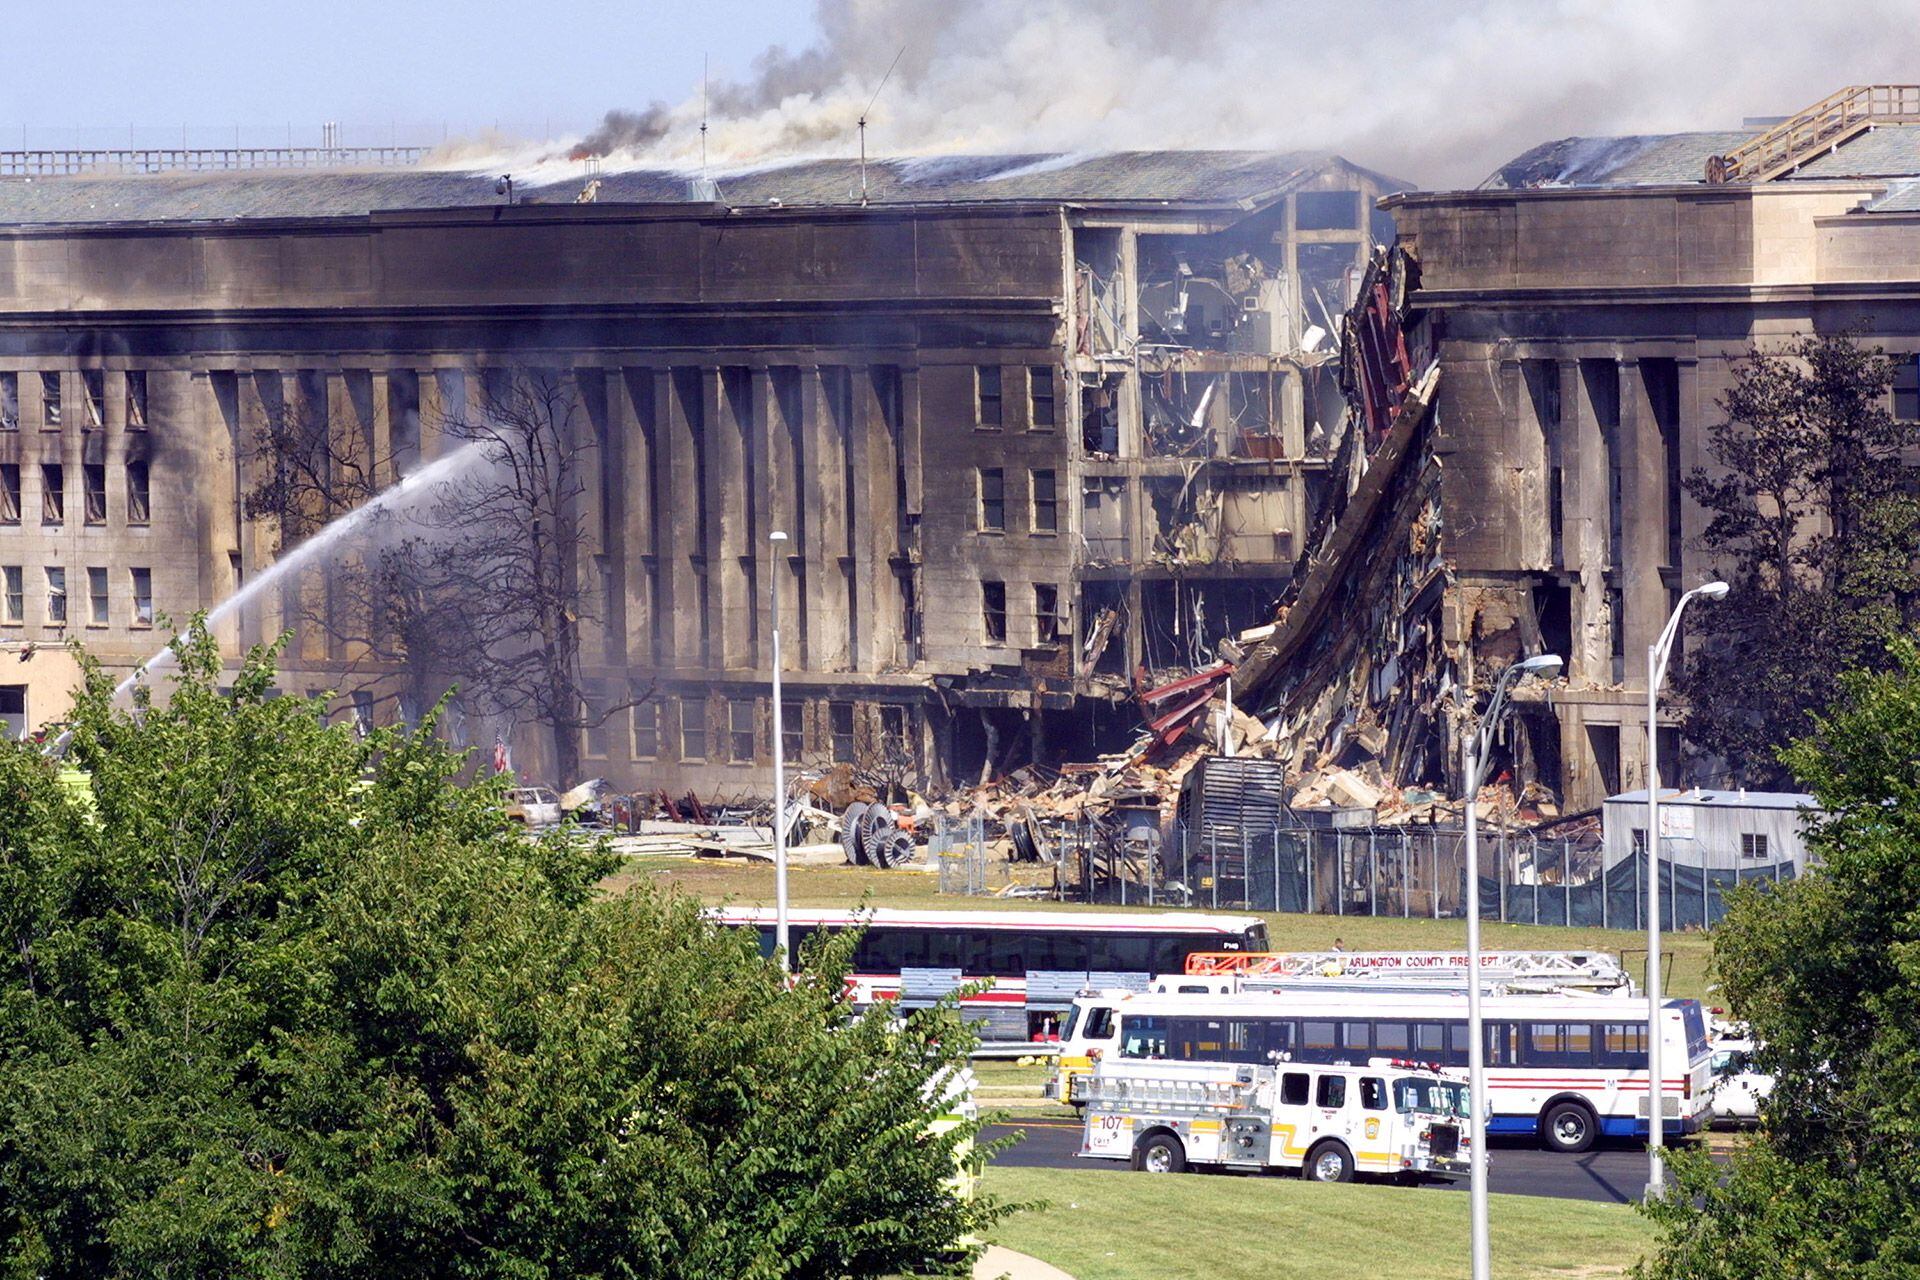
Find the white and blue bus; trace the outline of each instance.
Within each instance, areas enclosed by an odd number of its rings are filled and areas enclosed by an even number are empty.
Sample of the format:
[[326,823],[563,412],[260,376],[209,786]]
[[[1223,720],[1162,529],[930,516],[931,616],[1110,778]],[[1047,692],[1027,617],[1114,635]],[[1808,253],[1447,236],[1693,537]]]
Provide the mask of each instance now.
[[[796,908],[788,913],[791,944],[796,953],[818,931],[836,932],[865,922],[849,981],[858,1005],[891,998],[906,1009],[931,1003],[959,987],[991,980],[991,988],[962,998],[961,1007],[987,1042],[1034,1042],[1055,1040],[1075,997],[1089,990],[1122,989],[1146,990],[1153,974],[1182,972],[1189,954],[1267,949],[1267,925],[1258,917],[1179,912],[948,911],[881,909],[864,912]],[[774,954],[775,912],[772,908],[720,907],[709,913],[722,924],[755,928],[763,956]]]
[[[1466,993],[1319,992],[1292,990],[1222,995],[1108,993],[1079,1000],[1064,1031],[1052,1095],[1076,1103],[1075,1085],[1100,1057],[1258,1063],[1292,1062],[1361,1065],[1379,1055],[1465,1072],[1469,1052]],[[1644,1001],[1631,996],[1549,995],[1490,995],[1483,999],[1491,1136],[1534,1136],[1555,1151],[1584,1151],[1599,1137],[1644,1137],[1648,1131],[1648,1022]],[[1705,1013],[1696,999],[1667,1000],[1661,1021],[1665,1132],[1672,1137],[1694,1133],[1706,1124],[1712,1068]]]

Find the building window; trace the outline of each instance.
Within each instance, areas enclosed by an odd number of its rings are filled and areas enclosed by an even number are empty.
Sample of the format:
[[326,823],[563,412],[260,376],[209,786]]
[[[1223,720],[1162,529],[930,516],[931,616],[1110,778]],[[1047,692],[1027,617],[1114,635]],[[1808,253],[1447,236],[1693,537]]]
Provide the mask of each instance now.
[[152,579],[151,570],[146,568],[134,568],[130,571],[133,599],[133,626],[150,627],[154,621],[154,613],[152,597]]
[[127,480],[128,524],[143,525],[150,523],[150,484],[148,464],[144,461],[130,461],[127,465]]
[[1032,531],[1049,533],[1058,531],[1058,511],[1056,473],[1049,468],[1031,471]]
[[148,384],[146,371],[135,370],[126,373],[125,393],[126,427],[131,430],[145,429],[148,424]]
[[1052,429],[1056,424],[1055,370],[1050,367],[1033,366],[1029,368],[1029,389],[1031,412],[1031,425],[1036,429]]
[[0,431],[17,431],[19,427],[19,375],[14,372],[0,373]]
[[91,430],[104,426],[104,373],[99,370],[83,370],[80,375],[84,399],[83,408],[83,429]]
[[20,467],[17,463],[0,464],[0,524],[17,525],[21,522],[21,510],[22,504]]
[[1646,828],[1631,828],[1631,853],[1635,856],[1645,856],[1647,849]]
[[978,527],[983,532],[1003,532],[1005,528],[1005,488],[1004,471],[999,468],[980,468],[977,473],[979,498]]
[[56,372],[41,374],[41,406],[42,410],[41,419],[43,429],[58,430],[62,424],[62,398],[61,375]]
[[17,624],[24,621],[24,572],[22,567],[10,565],[4,567],[3,579],[4,595],[4,613],[0,615],[6,623]]
[[1346,230],[1358,228],[1361,224],[1362,204],[1361,193],[1353,190],[1302,192],[1295,196],[1296,228],[1300,230]]
[[604,711],[609,698],[604,690],[595,689],[582,709],[583,719],[583,754],[586,758],[605,760],[611,753],[611,717]]
[[1741,833],[1741,855],[1743,859],[1764,860],[1769,857],[1769,836],[1764,833]]
[[1007,604],[1005,583],[996,581],[982,581],[984,635],[988,643],[1004,643],[1007,635]]
[[999,429],[1003,424],[1002,393],[1002,369],[998,366],[976,366],[977,425],[982,428]]
[[752,763],[755,753],[755,741],[754,724],[755,702],[751,699],[733,699],[728,702],[729,731],[728,735],[729,761],[738,764]]
[[659,751],[659,704],[650,697],[630,708],[631,755],[637,760],[651,760],[657,758]]
[[1920,420],[1920,355],[1909,355],[1895,358],[1892,381],[1893,415],[1897,420],[1908,421]]
[[829,715],[832,753],[835,763],[853,763],[856,751],[855,712],[854,704],[847,702],[831,702],[829,706]]
[[43,524],[61,524],[64,519],[64,467],[60,464],[43,464],[41,469],[43,506]]
[[64,626],[68,621],[66,573],[64,567],[48,567],[46,571],[47,587],[47,622],[51,625]]
[[782,751],[785,762],[792,763],[800,761],[804,753],[804,708],[800,702],[783,702],[781,710],[782,720],[781,729]]
[[683,698],[679,701],[680,723],[680,759],[688,761],[704,761],[707,749],[706,705],[703,699]]
[[106,626],[109,620],[108,571],[103,567],[91,567],[87,570],[89,594],[89,626]]
[[356,735],[363,738],[370,734],[375,727],[374,714],[374,694],[368,690],[356,690],[351,693],[351,709]]
[[105,524],[107,498],[106,491],[106,470],[104,465],[94,464],[84,464],[83,471],[85,508],[84,514],[85,523],[91,525]]
[[1052,584],[1034,584],[1035,613],[1035,644],[1048,645],[1058,643],[1063,630],[1059,617],[1059,588]]
[[24,739],[27,731],[26,704],[26,685],[7,685],[0,687],[0,730],[9,739]]
[[907,707],[895,704],[887,704],[879,707],[879,726],[882,750],[886,760],[893,763],[910,763],[912,759],[908,734]]

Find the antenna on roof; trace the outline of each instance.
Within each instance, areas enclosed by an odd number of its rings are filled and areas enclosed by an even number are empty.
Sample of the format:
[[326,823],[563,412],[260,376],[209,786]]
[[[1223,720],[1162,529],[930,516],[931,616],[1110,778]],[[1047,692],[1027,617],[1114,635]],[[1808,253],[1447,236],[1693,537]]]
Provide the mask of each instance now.
[[703,54],[702,105],[702,116],[699,128],[701,149],[701,170],[703,179],[707,178],[707,137],[709,125],[708,120],[709,113],[708,102],[708,55]]
[[904,53],[906,47],[904,44],[893,60],[868,104],[858,119],[858,126],[860,157],[861,195],[860,203],[864,207],[868,202],[868,192],[865,137],[869,113]]

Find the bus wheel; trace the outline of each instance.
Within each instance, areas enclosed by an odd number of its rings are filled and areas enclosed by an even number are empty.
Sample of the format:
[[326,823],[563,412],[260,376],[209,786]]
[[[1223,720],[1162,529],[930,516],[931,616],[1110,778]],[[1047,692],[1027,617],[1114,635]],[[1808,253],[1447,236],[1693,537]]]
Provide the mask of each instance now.
[[1598,1127],[1593,1113],[1582,1102],[1564,1101],[1551,1106],[1542,1117],[1541,1129],[1545,1142],[1550,1149],[1564,1153],[1579,1153],[1588,1150],[1595,1142]]
[[1328,1141],[1322,1143],[1309,1152],[1303,1171],[1308,1180],[1320,1182],[1349,1182],[1353,1180],[1355,1170],[1353,1157],[1348,1149],[1339,1141]]
[[1132,1162],[1134,1170],[1152,1173],[1179,1173],[1185,1170],[1186,1160],[1183,1146],[1178,1138],[1171,1134],[1160,1132],[1148,1136],[1136,1146]]

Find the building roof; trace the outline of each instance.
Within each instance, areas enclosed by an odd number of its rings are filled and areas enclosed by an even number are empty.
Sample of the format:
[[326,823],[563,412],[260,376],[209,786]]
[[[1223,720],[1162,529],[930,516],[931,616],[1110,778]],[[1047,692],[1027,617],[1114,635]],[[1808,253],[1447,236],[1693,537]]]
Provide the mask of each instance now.
[[[1327,152],[1152,151],[1075,154],[910,157],[873,160],[866,166],[866,198],[870,204],[893,205],[1007,202],[1144,204],[1257,205],[1315,181],[1332,168],[1352,169],[1391,192],[1411,185],[1360,169]],[[254,171],[0,179],[0,224],[194,221],[364,215],[378,211],[499,205],[495,173],[408,168],[353,171]],[[711,172],[722,202],[737,206],[857,204],[861,198],[861,166],[856,159],[804,160]],[[599,175],[599,203],[685,204],[699,199],[697,171],[660,169],[607,170]],[[526,203],[571,204],[588,181],[584,172],[559,179],[517,181],[516,197]]]
[[[1644,185],[1705,184],[1706,161],[1755,138],[1755,132],[1729,131],[1610,137],[1571,137],[1541,144],[1508,162],[1480,185],[1486,190],[1550,187],[1611,187]],[[1779,181],[1920,177],[1920,125],[1882,124],[1845,142],[1801,166]]]
[[[1695,789],[1683,790],[1662,790],[1658,802],[1663,806],[1675,805],[1691,807],[1766,809],[1786,809],[1819,808],[1817,800],[1809,794]],[[1606,804],[1647,804],[1647,794],[1644,789],[1607,797]]]

